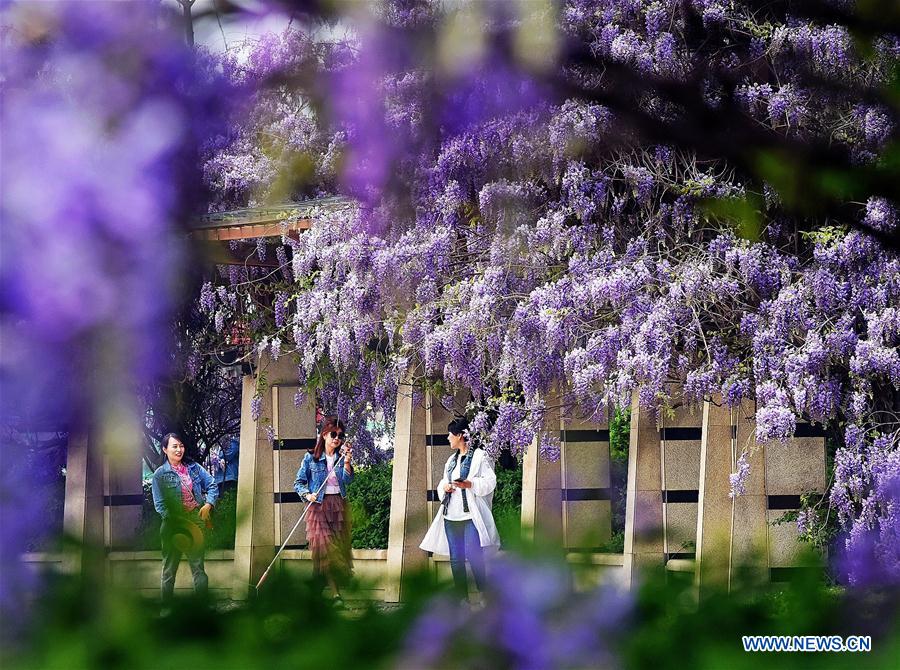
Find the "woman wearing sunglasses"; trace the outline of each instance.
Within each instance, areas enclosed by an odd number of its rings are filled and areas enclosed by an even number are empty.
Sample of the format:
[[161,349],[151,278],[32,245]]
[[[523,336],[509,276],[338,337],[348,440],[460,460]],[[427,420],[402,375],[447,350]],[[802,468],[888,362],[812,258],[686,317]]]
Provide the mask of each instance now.
[[352,566],[349,511],[345,503],[346,487],[353,478],[352,454],[351,445],[345,441],[345,427],[342,421],[335,416],[327,416],[323,420],[315,447],[305,455],[295,479],[294,488],[302,500],[311,503],[306,519],[306,533],[313,559],[314,573],[318,578],[324,578],[332,590],[336,603],[342,604],[340,589],[352,576]]
[[499,547],[500,541],[491,510],[491,505],[496,479],[491,460],[482,449],[468,443],[468,421],[464,418],[455,418],[448,426],[448,439],[454,452],[445,464],[443,477],[437,489],[442,501],[437,515],[419,547],[434,554],[449,555],[455,590],[461,599],[468,600],[467,559],[471,566],[478,592],[483,592],[486,578],[484,547]]

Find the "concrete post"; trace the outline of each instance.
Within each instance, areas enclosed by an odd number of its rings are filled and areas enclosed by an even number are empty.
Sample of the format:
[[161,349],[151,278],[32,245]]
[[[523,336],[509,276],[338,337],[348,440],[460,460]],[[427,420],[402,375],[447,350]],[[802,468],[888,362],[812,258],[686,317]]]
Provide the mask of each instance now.
[[632,401],[626,506],[624,552],[624,583],[630,586],[640,569],[664,568],[663,525],[661,481],[660,438],[656,422],[649,412],[640,407],[636,393]]
[[[294,395],[297,391],[295,363],[287,356],[275,361],[265,354],[260,359],[260,367],[256,375],[264,375],[267,383],[261,398],[260,421],[252,418],[251,403],[256,391],[256,377],[246,375],[243,380],[239,466],[237,496],[237,526],[235,534],[233,599],[242,599],[247,596],[251,584],[255,584],[296,521],[303,508],[292,488],[298,466],[306,449],[313,445],[316,433],[315,420],[315,397],[308,398],[301,408],[294,407]],[[270,442],[265,427],[270,424],[281,442]],[[305,541],[301,528],[293,537],[291,542],[297,546]]]
[[398,390],[397,401],[389,535],[387,558],[387,581],[385,591],[385,602],[398,602],[403,598],[405,584],[409,576],[416,571],[427,569],[427,555],[418,546],[425,532],[429,520],[426,493],[428,489],[428,477],[426,455],[426,408],[413,403],[412,390],[410,384],[402,384]]
[[699,412],[695,407],[684,403],[677,390],[672,394],[676,399],[675,406],[663,415],[660,428],[661,470],[664,530],[663,541],[666,565],[671,559],[691,560],[695,558],[699,492],[701,440],[704,433],[702,423],[702,407]]
[[92,550],[99,551],[104,547],[104,508],[102,459],[97,449],[93,449],[87,432],[72,432],[69,437],[67,454],[63,529],[66,536],[75,541],[75,546],[64,557],[64,569],[71,574],[78,574],[89,568],[85,560],[85,553]]
[[[537,435],[525,454],[523,460],[522,499],[522,509],[521,514],[523,539],[543,542],[562,547],[564,539],[562,486],[562,459],[553,462],[540,458],[540,435]],[[554,403],[548,399],[548,409],[545,416],[543,430],[553,435],[557,435],[561,428],[561,419],[559,410],[551,407]]]
[[578,416],[570,418],[564,418],[560,435],[561,457],[563,523],[566,549],[592,550],[608,542],[611,536],[612,522],[609,435],[608,425],[597,423]]
[[143,462],[140,453],[128,452],[114,462],[104,458],[105,484],[104,506],[105,526],[105,533],[108,549],[132,549],[137,538],[137,532],[141,525],[143,494],[142,484]]
[[793,439],[786,444],[774,442],[765,446],[765,491],[768,546],[768,563],[772,581],[781,581],[801,565],[802,554],[809,551],[809,546],[799,542],[796,523],[788,522],[776,525],[771,525],[789,511],[798,509],[801,505],[800,494],[813,492],[824,494],[826,487],[825,435],[821,426],[807,423],[798,423]]
[[[232,598],[236,600],[247,599],[251,586],[255,584],[274,554],[275,548],[273,502],[272,448],[257,421],[252,418],[251,405],[256,389],[256,381],[253,375],[246,375],[243,379],[240,438],[240,452],[236,508],[236,526],[234,553],[234,571],[232,587]],[[263,394],[263,399],[271,398],[271,394]],[[263,402],[263,413],[267,407]],[[271,399],[267,404],[271,409]]]
[[756,442],[755,403],[745,402],[733,409],[732,416],[735,464],[732,468],[737,469],[736,462],[745,450],[750,468],[744,487],[744,493],[733,499],[733,521],[731,529],[731,563],[730,588],[740,583],[748,585],[769,581],[768,538],[769,528],[766,517],[767,504],[765,467],[767,447]]
[[[776,443],[758,444],[755,435],[755,404],[746,402],[732,410],[707,402],[704,409],[704,438],[701,459],[700,509],[698,514],[696,579],[701,598],[715,589],[732,588],[738,584],[751,585],[770,579],[779,579],[782,573],[797,567],[802,547],[797,539],[796,526],[791,523],[771,525],[786,512],[800,507],[800,493],[825,490],[824,436],[820,428],[800,423],[794,438],[786,444]],[[745,451],[750,468],[742,494],[731,500],[728,474],[737,470],[737,460]]]
[[731,411],[723,406],[705,402],[703,412],[703,433],[701,445],[699,504],[697,524],[697,542],[695,579],[701,597],[716,589],[727,588],[729,584],[731,564],[731,532],[734,509],[732,503],[728,474],[732,472],[733,464],[732,422]]

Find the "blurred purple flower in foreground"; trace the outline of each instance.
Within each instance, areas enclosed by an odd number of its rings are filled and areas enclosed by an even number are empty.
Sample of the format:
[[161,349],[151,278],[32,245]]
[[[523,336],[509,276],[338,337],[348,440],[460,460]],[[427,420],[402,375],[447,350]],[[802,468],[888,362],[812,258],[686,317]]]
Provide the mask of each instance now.
[[573,591],[572,576],[565,567],[553,562],[530,563],[518,558],[505,557],[494,562],[484,609],[470,614],[468,608],[444,597],[436,598],[411,629],[399,667],[412,668],[466,666],[468,661],[477,660],[478,667],[544,668],[561,667],[616,667],[611,641],[620,634],[631,613],[633,604],[628,593],[609,583],[584,593]]
[[900,451],[880,453],[871,469],[872,489],[862,514],[855,521],[838,552],[837,562],[838,572],[851,584],[858,587],[900,587]]
[[[88,2],[23,3],[6,6],[0,18],[3,28],[0,127],[3,139],[3,169],[0,175],[0,255],[0,325],[4,341],[0,362],[3,424],[34,430],[36,424],[64,430],[92,429],[107,450],[111,442],[129,444],[140,434],[127,430],[135,426],[134,386],[160,371],[165,361],[167,322],[177,301],[186,253],[178,227],[186,218],[189,203],[203,206],[198,190],[197,149],[215,129],[220,100],[227,100],[227,92],[212,75],[212,68],[184,45],[180,33],[170,27],[158,2]],[[4,602],[17,578],[19,546],[15,537],[6,537],[8,515],[40,514],[43,506],[19,500],[14,491],[28,492],[28,485],[12,487],[0,482],[3,538],[2,566]]]
[[[177,32],[166,31],[157,2],[61,3],[12,5],[2,20],[10,26],[4,43],[2,128],[4,138],[2,184],[2,316],[7,345],[3,361],[4,372],[24,371],[37,360],[41,369],[28,369],[28,378],[45,371],[63,411],[75,398],[62,395],[68,380],[79,386],[92,382],[84,373],[106,363],[99,356],[128,365],[127,373],[143,378],[157,370],[163,358],[162,328],[177,298],[184,254],[177,230],[190,190],[195,184],[195,149],[212,127],[214,95],[226,95],[199,75],[195,55],[184,47]],[[39,394],[41,406],[49,399]]]

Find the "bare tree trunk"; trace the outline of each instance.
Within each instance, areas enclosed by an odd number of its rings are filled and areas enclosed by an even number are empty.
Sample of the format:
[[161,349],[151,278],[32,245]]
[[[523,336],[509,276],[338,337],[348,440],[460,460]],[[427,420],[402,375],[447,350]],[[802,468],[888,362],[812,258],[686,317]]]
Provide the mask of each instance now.
[[177,0],[182,7],[186,42],[190,47],[194,47],[194,37],[193,22],[191,10],[195,0]]

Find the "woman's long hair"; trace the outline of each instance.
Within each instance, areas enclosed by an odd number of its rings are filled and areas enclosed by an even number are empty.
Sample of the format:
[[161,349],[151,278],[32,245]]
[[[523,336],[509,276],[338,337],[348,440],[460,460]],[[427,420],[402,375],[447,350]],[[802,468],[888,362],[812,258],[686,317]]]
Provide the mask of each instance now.
[[317,461],[320,460],[325,449],[325,435],[329,432],[339,430],[346,432],[344,424],[336,415],[330,415],[323,418],[316,443],[312,451],[313,458]]

